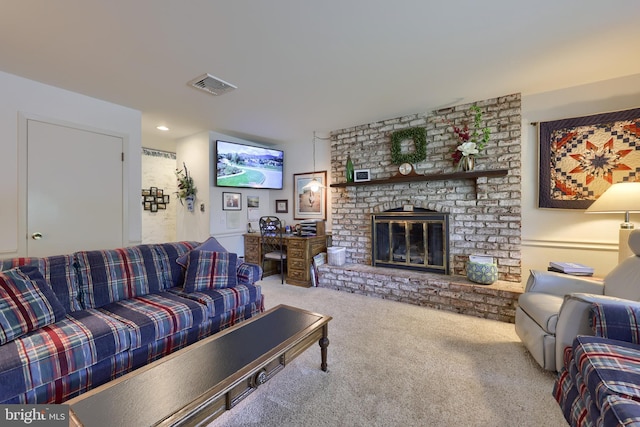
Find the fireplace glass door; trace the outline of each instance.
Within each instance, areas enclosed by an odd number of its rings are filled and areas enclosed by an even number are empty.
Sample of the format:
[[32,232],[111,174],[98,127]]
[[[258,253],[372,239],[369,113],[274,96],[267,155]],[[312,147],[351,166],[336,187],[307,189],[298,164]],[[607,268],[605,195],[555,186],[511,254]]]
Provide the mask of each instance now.
[[372,230],[373,235],[372,256],[373,265],[438,272],[448,274],[448,215],[438,213],[412,213],[399,212],[373,215]]

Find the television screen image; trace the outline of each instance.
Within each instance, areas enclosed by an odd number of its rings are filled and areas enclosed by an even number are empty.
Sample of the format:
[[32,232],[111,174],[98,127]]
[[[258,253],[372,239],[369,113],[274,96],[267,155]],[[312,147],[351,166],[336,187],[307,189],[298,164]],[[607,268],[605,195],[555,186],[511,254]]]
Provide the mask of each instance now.
[[283,151],[279,150],[217,140],[216,145],[216,178],[215,185],[221,187],[272,189],[283,189]]

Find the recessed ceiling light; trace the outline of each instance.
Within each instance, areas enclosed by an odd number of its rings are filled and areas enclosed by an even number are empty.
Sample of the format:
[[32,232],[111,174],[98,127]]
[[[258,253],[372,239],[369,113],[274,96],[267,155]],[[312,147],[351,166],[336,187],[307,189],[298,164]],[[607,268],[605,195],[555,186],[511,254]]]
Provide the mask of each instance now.
[[169,131],[169,128],[167,126],[161,125],[156,127],[158,128],[156,129],[163,131]]

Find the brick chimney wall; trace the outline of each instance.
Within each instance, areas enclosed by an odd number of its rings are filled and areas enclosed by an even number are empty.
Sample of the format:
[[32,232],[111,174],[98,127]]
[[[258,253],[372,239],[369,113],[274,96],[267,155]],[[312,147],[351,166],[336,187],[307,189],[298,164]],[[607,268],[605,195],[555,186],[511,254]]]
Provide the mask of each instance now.
[[[473,117],[469,109],[473,103],[482,109],[484,125],[491,128],[491,137],[481,157],[476,160],[476,171],[508,168],[508,175],[501,177],[480,177],[476,179],[460,179],[331,188],[333,246],[346,247],[346,263],[371,265],[370,214],[404,206],[408,204],[450,214],[450,268],[453,274],[466,275],[465,264],[469,254],[487,254],[497,259],[500,280],[521,282],[521,98],[519,93],[501,97],[429,112],[409,115],[331,132],[331,175],[334,183],[346,182],[346,159],[349,152],[356,169],[370,169],[371,180],[387,179],[397,174],[397,166],[391,162],[391,135],[394,131],[415,127],[426,127],[427,143],[427,159],[414,165],[418,174],[433,174],[456,172],[450,155],[459,143],[451,129],[451,123],[461,127],[466,123],[473,124]],[[403,152],[413,150],[412,143],[403,144]]]

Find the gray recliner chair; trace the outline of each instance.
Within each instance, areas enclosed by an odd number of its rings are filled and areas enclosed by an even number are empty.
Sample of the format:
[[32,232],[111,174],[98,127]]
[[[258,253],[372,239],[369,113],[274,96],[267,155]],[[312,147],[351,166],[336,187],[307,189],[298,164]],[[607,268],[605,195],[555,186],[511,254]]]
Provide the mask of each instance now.
[[640,306],[640,241],[640,230],[634,230],[629,236],[629,246],[634,255],[620,263],[601,281],[595,279],[545,271],[531,270],[523,295],[519,297],[515,320],[515,331],[536,361],[546,370],[557,371],[563,367],[563,355],[565,347],[570,346],[577,335],[593,335],[590,319],[591,304],[598,301],[617,302],[626,305],[632,304]]

